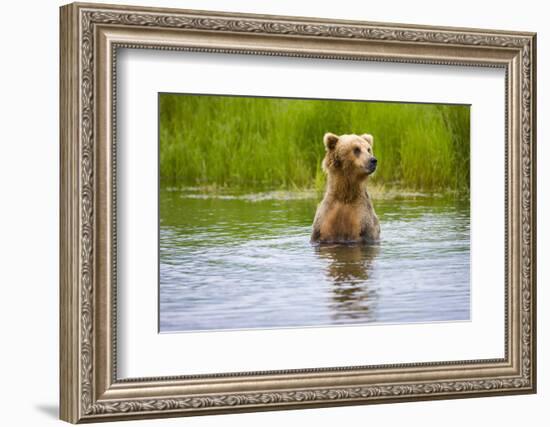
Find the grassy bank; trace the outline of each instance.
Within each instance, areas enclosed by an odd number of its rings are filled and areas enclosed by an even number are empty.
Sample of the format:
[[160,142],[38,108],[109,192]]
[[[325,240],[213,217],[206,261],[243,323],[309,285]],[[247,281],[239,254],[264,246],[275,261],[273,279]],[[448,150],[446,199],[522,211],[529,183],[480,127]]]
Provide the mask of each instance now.
[[322,137],[328,131],[338,134],[351,133],[371,133],[375,139],[374,151],[379,161],[379,167],[373,178],[373,183],[382,188],[400,187],[425,191],[442,191],[449,190],[466,194],[469,190],[470,128],[469,107],[463,106],[337,101],[181,95],[162,94],[160,98],[160,162],[161,184],[167,184],[286,188],[321,188],[324,184],[324,176],[320,166],[324,153]]

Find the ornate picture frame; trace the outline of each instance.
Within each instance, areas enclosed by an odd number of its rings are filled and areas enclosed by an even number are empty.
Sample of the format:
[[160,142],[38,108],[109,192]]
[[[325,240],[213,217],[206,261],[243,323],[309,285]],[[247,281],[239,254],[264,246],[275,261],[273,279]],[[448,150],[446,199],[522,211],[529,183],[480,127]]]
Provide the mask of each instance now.
[[[60,288],[60,418],[71,423],[268,410],[273,410],[526,393],[536,392],[536,101],[536,35],[532,33],[361,22],[75,3],[61,7],[60,120],[61,151]],[[422,64],[466,65],[504,68],[506,75],[506,134],[505,291],[505,357],[501,359],[326,368],[193,376],[126,379],[117,379],[116,290],[116,159],[115,140],[116,118],[116,64],[118,48],[174,50],[257,55],[396,62]]]

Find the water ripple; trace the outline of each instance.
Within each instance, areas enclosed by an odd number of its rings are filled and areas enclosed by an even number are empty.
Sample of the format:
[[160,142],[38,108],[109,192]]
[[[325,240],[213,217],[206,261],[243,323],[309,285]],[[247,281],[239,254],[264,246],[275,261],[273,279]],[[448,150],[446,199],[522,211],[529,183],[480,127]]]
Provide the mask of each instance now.
[[376,246],[313,246],[309,244],[310,226],[315,209],[315,200],[309,197],[280,199],[265,198],[186,198],[177,193],[164,193],[161,199],[160,252],[160,328],[162,332],[334,325],[346,324],[391,323],[468,320],[470,316],[470,237],[468,204],[445,200],[380,200],[376,205],[382,225],[383,240]]

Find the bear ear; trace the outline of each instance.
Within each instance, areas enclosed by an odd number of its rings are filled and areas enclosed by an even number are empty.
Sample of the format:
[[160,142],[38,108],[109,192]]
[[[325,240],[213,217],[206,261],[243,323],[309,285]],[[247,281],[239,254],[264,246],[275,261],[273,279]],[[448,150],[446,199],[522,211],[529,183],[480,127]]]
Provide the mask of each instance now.
[[361,137],[367,141],[371,146],[372,148],[373,144],[373,136],[369,134],[362,134]]
[[336,146],[337,143],[339,139],[339,137],[333,133],[327,132],[325,134],[323,139],[325,147],[326,147],[327,151],[333,150]]

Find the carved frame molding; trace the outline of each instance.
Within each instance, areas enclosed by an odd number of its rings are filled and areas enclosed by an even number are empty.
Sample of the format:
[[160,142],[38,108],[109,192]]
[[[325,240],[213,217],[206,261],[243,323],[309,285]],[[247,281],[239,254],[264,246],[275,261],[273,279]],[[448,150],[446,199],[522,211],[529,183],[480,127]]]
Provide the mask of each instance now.
[[[535,33],[525,33],[343,21],[85,4],[73,4],[61,7],[61,84],[60,88],[61,182],[61,332],[61,419],[74,422],[214,413],[478,396],[505,393],[533,393],[536,387],[535,292],[536,265],[535,100]],[[506,202],[506,338],[504,359],[379,366],[348,367],[166,378],[116,379],[116,150],[116,53],[118,48],[139,48],[341,59],[495,67],[506,68],[507,129]]]

